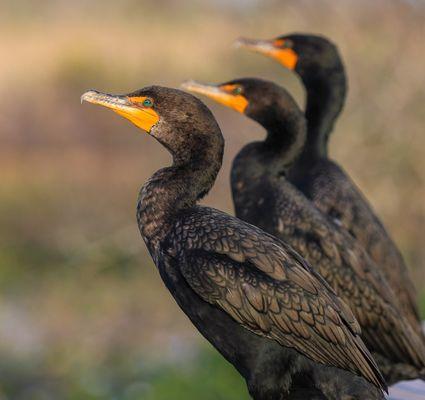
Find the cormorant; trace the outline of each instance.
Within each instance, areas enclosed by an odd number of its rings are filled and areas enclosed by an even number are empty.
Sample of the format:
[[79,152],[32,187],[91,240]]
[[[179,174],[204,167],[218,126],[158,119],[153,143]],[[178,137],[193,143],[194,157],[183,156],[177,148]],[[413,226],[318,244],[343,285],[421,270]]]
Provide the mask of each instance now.
[[323,212],[332,217],[360,242],[384,274],[400,303],[403,314],[408,318],[413,328],[423,337],[420,317],[416,301],[416,292],[408,270],[400,252],[371,206],[358,188],[341,166],[328,157],[328,138],[345,102],[347,86],[344,67],[336,46],[324,37],[304,34],[283,35],[271,40],[238,39],[237,44],[275,59],[288,69],[293,70],[301,79],[306,89],[306,105],[305,114],[308,124],[306,145],[303,154],[294,165],[289,175],[290,180]]
[[232,192],[237,216],[288,243],[298,252],[319,272],[342,299],[350,306],[362,328],[362,336],[368,348],[377,354],[377,361],[388,382],[425,376],[425,346],[402,313],[384,276],[357,241],[318,209],[287,178],[288,172],[303,152],[306,136],[306,125],[304,115],[287,91],[271,82],[253,78],[244,78],[217,85],[204,85],[191,81],[182,85],[187,89],[205,95],[238,111],[262,125],[268,133],[264,141],[250,143],[239,152],[233,163],[231,175]]
[[227,360],[231,362],[245,379],[251,394],[255,400],[308,399],[383,399],[382,391],[386,386],[376,364],[359,336],[360,328],[349,308],[334,293],[327,283],[291,247],[256,227],[215,209],[197,205],[198,200],[207,194],[213,185],[222,163],[224,142],[219,126],[209,109],[197,98],[179,90],[156,86],[150,86],[126,95],[111,95],[89,90],[82,96],[82,100],[108,107],[154,137],[173,155],[172,166],[158,170],[141,188],[137,204],[137,219],[141,234],[165,284],[178,304],[197,328]]

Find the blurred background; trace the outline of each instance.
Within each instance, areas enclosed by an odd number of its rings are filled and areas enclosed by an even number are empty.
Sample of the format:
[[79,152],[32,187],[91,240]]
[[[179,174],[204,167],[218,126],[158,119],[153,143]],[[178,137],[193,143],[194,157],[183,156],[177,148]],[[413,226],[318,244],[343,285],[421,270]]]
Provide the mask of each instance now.
[[[85,0],[0,0],[0,399],[187,400],[248,399],[246,390],[238,375],[199,335],[173,301],[163,285],[139,235],[134,213],[139,186],[156,170],[170,163],[170,157],[158,143],[112,112],[80,102],[81,93],[90,88],[122,94],[153,83],[176,87],[187,78],[218,82],[244,76],[258,76],[274,80],[290,89],[301,105],[304,100],[302,88],[297,78],[269,59],[232,48],[233,40],[242,35],[267,38],[295,31],[322,33],[337,43],[345,62],[349,79],[349,98],[331,141],[331,153],[355,179],[379,213],[401,249],[415,280],[422,313],[425,318],[425,155],[425,73],[425,1],[355,0],[326,1],[300,0],[274,1],[238,0],[183,1],[173,0],[137,1]],[[229,164],[244,143],[261,138],[264,133],[258,125],[235,112],[208,101],[219,122],[227,142],[223,170],[205,203],[232,213],[229,185]]]

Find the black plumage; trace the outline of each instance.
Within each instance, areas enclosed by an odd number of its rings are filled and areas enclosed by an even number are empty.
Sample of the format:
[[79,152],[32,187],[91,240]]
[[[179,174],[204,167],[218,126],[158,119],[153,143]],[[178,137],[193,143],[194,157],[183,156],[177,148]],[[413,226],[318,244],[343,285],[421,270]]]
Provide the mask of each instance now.
[[[306,92],[306,107],[305,114],[308,124],[306,145],[302,155],[290,171],[289,178],[320,210],[333,218],[361,243],[387,279],[399,302],[403,313],[409,320],[416,332],[423,337],[420,318],[416,300],[416,292],[408,270],[400,252],[375,212],[359,189],[344,170],[328,156],[328,140],[334,124],[342,109],[346,98],[347,86],[344,66],[336,46],[327,39],[321,36],[301,34],[283,35],[270,41],[240,40],[241,44],[278,60],[285,66],[293,70],[302,79]],[[282,55],[289,52],[295,54],[295,62],[288,63]]]
[[221,101],[218,92],[222,92],[226,99],[225,104],[231,104],[230,96],[243,96],[246,100],[245,114],[262,125],[268,133],[264,141],[250,143],[242,149],[234,159],[231,176],[232,193],[237,216],[288,243],[297,251],[321,274],[337,293],[352,309],[362,328],[362,335],[369,349],[377,353],[378,362],[386,377],[391,381],[422,376],[425,365],[425,347],[407,319],[403,316],[385,277],[356,240],[313,205],[287,178],[288,172],[303,152],[306,135],[306,127],[304,115],[289,94],[282,88],[271,82],[251,78],[228,82],[217,86],[188,83],[187,88],[207,95],[211,92],[216,100]]
[[[158,117],[155,123],[149,123],[149,132],[170,151],[173,157],[173,166],[158,170],[141,189],[137,207],[137,218],[142,236],[163,280],[178,304],[198,329],[226,359],[232,363],[246,380],[251,394],[257,400],[297,399],[307,395],[319,399],[383,399],[381,390],[385,385],[375,363],[359,336],[359,327],[349,308],[340,300],[322,278],[296,253],[289,246],[252,225],[214,209],[197,205],[197,201],[211,189],[222,162],[224,140],[216,121],[206,106],[193,96],[177,90],[152,86],[126,96],[110,96],[91,91],[84,95],[83,99],[109,107],[130,119],[139,126],[146,126],[143,113]],[[149,109],[144,106],[147,97]]]

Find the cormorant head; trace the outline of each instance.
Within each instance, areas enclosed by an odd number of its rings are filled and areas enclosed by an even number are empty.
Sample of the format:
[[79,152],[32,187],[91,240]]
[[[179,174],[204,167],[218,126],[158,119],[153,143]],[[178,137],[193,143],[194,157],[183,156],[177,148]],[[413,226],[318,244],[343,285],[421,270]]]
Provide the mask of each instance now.
[[174,155],[184,153],[184,149],[188,149],[189,144],[201,142],[209,143],[222,141],[220,130],[216,121],[209,109],[198,98],[180,90],[158,86],[151,86],[123,95],[115,95],[103,93],[93,90],[88,91],[82,95],[81,100],[107,107],[129,120],[139,128],[153,136],[165,146]]
[[243,114],[256,121],[269,131],[275,131],[289,125],[293,126],[294,122],[301,121],[300,124],[304,123],[304,115],[290,94],[283,88],[272,82],[256,78],[242,78],[216,85],[214,84],[204,84],[193,81],[188,81],[182,84],[183,88],[195,93],[202,94]]
[[276,60],[285,67],[298,73],[303,79],[310,75],[315,75],[323,71],[341,67],[342,63],[336,46],[326,38],[322,36],[306,34],[291,34],[289,35],[283,35],[271,40],[264,40],[241,38],[236,41],[237,45],[252,51],[260,53]]

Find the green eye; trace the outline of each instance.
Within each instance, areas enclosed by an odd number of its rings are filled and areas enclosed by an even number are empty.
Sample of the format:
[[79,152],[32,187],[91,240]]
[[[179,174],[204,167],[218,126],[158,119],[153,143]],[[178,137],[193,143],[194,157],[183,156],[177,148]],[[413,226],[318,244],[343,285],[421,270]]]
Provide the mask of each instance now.
[[284,41],[284,46],[282,47],[287,48],[292,48],[293,46],[293,42],[290,40],[288,39]]
[[242,87],[239,86],[233,89],[233,93],[234,95],[238,95],[242,93]]
[[142,104],[143,104],[144,107],[152,107],[153,105],[153,104],[152,100],[149,99],[145,99]]

